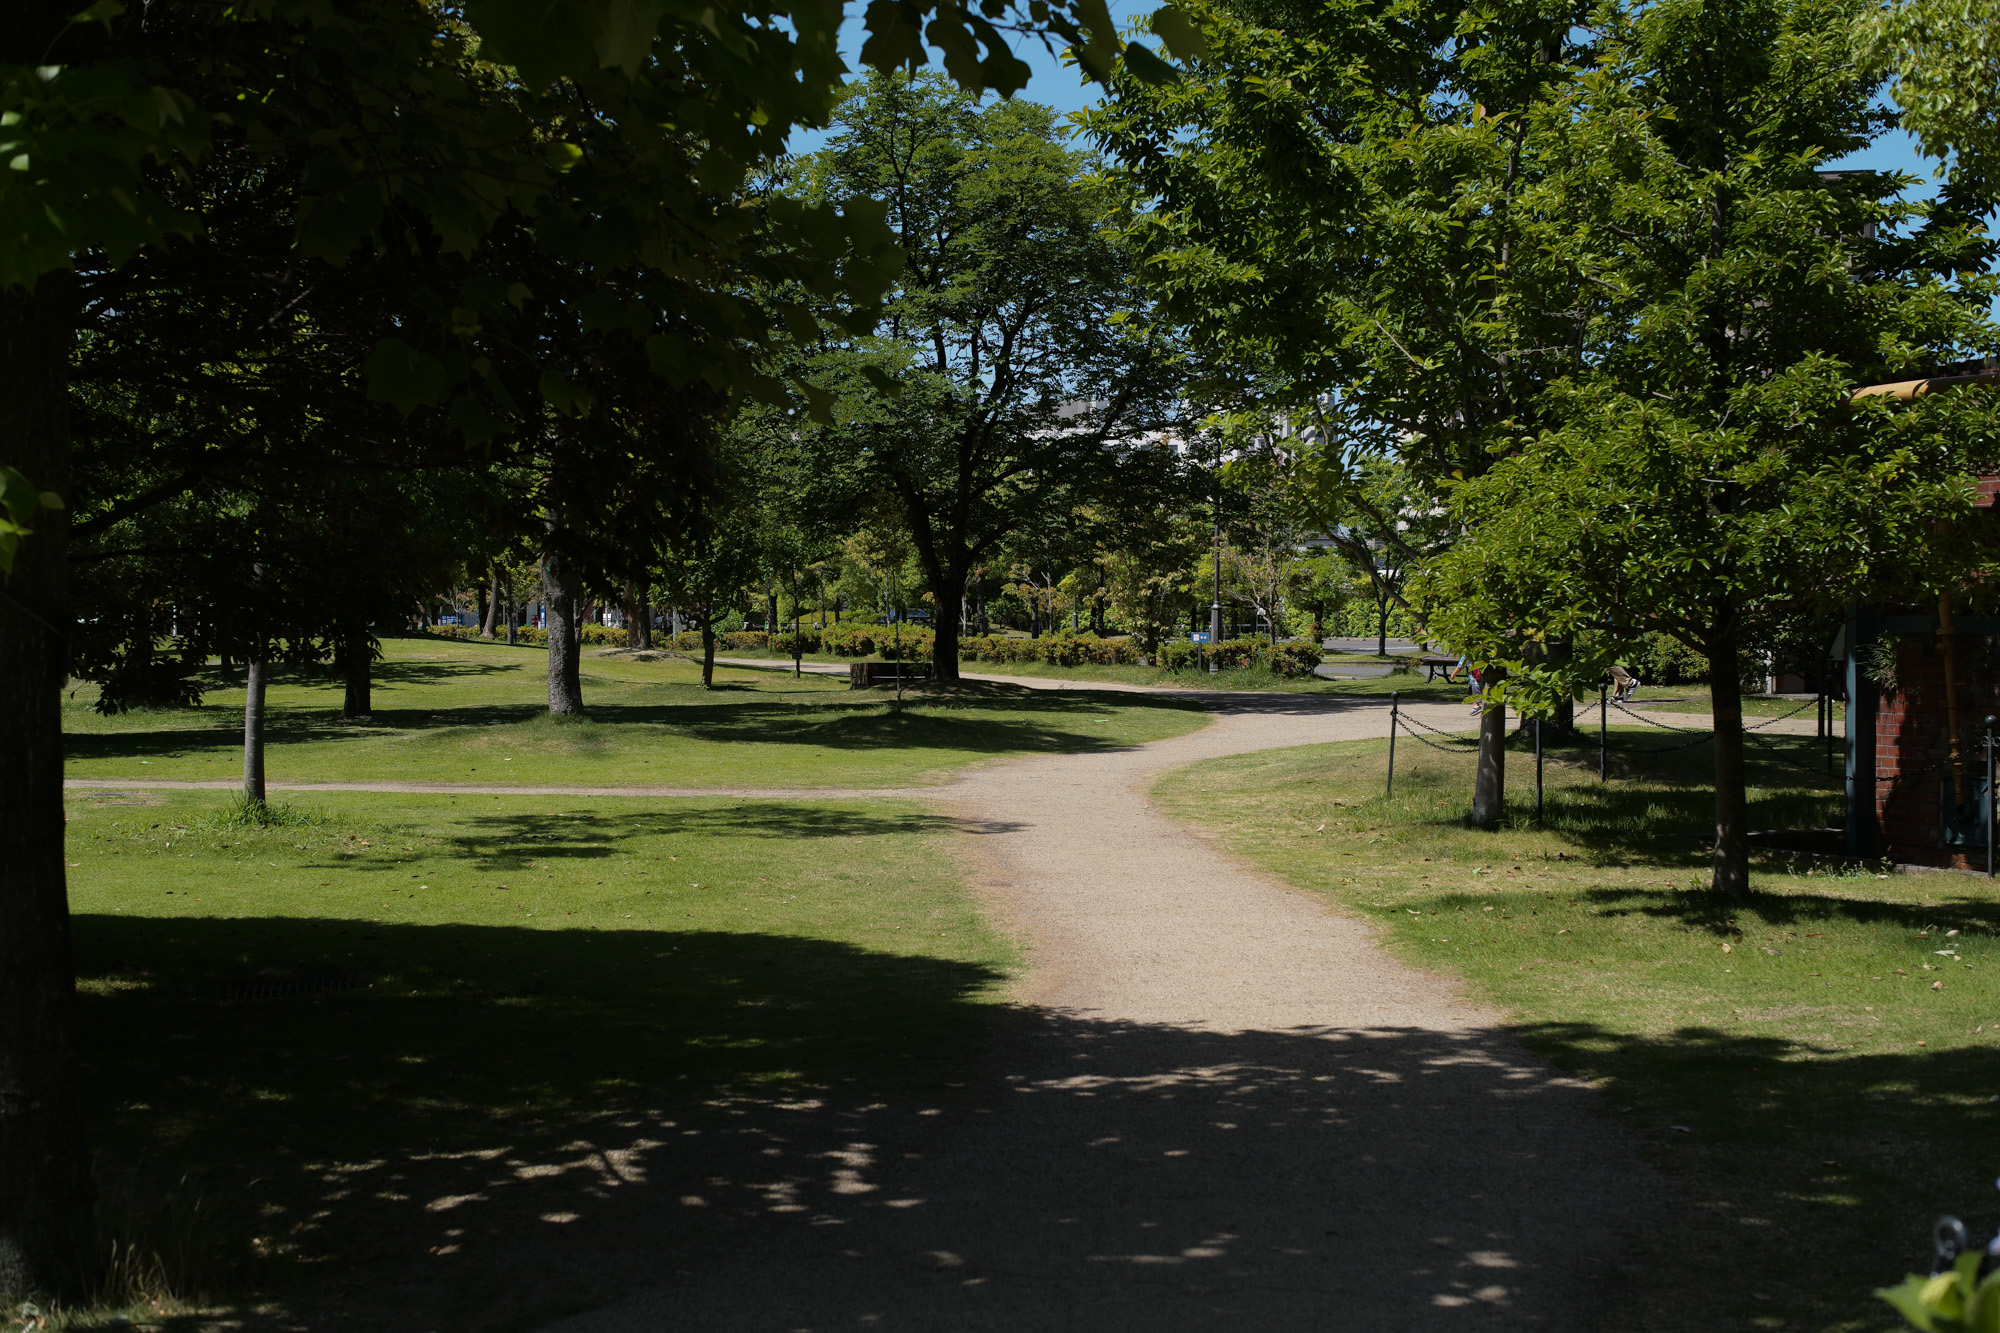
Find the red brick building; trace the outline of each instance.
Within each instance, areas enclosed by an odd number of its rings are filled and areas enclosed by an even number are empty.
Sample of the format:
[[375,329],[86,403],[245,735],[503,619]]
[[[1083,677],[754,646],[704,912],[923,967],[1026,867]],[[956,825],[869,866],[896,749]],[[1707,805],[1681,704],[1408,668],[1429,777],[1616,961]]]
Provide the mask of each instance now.
[[[1945,658],[1936,615],[1861,616],[1849,624],[1870,628],[1869,643],[1890,643],[1894,658],[1864,649],[1859,662],[1850,654],[1850,698],[1849,743],[1849,851],[1860,856],[1881,856],[1907,863],[1985,868],[1985,837],[1979,802],[1985,789],[1984,718],[2000,714],[2000,624],[1985,618],[1956,618],[1960,790],[1952,792]],[[1963,799],[1957,820],[1949,821],[1955,794]]]

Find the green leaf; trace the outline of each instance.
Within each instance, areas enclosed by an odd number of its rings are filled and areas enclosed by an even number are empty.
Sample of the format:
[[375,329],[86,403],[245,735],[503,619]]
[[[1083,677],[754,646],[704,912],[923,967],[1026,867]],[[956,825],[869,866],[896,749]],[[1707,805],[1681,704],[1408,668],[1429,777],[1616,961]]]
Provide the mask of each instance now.
[[890,375],[876,365],[868,364],[861,367],[861,374],[876,391],[890,398],[900,397],[905,387],[901,380]]
[[20,540],[31,534],[33,520],[41,509],[61,509],[62,505],[59,497],[52,492],[38,492],[23,474],[11,467],[0,465],[0,510],[4,510],[5,516],[0,518],[0,574],[11,574]]
[[406,416],[420,406],[434,405],[442,401],[448,388],[449,377],[442,363],[435,358],[412,348],[400,338],[391,337],[378,343],[364,367],[368,383],[367,394],[370,399],[389,403]]
[[635,77],[650,53],[657,31],[660,14],[657,8],[640,0],[610,0],[604,24],[596,40],[595,48],[603,66],[618,68],[629,77]]
[[1177,82],[1180,77],[1179,71],[1161,59],[1150,49],[1138,43],[1127,43],[1124,53],[1125,63],[1130,72],[1142,82],[1156,86]]
[[1206,38],[1190,18],[1180,9],[1169,6],[1156,10],[1150,19],[1151,30],[1159,37],[1166,48],[1177,60],[1186,61],[1210,56],[1210,48]]
[[111,21],[123,15],[126,11],[126,6],[118,0],[98,0],[94,4],[72,18],[71,22],[79,24],[102,23],[108,26]]

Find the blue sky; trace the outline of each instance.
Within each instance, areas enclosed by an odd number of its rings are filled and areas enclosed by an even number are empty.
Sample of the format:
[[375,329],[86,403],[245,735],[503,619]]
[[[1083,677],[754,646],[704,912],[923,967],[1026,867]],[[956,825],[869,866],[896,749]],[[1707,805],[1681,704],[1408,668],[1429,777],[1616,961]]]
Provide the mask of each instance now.
[[[1036,41],[1015,40],[1014,53],[1031,67],[1033,72],[1028,86],[1016,95],[1049,105],[1062,112],[1078,110],[1098,100],[1100,91],[1096,84],[1088,83],[1074,66],[1064,67]],[[848,18],[842,29],[842,52],[851,68],[860,69],[858,54],[866,33],[861,16],[857,11]],[[1113,0],[1109,7],[1115,18],[1122,24],[1157,7],[1158,0],[1126,1]],[[825,143],[826,132],[797,129],[791,137],[790,148],[795,153],[813,152]]]
[[[1064,67],[1037,42],[1017,39],[1015,51],[1034,71],[1027,87],[1018,94],[1065,112],[1078,110],[1099,100],[1100,89],[1085,80],[1074,66]],[[1924,178],[1928,184],[1915,192],[1928,197],[1933,164],[1919,153],[1912,137],[1900,134],[1883,139],[1870,148],[1831,165],[1859,169],[1899,169]],[[858,7],[842,27],[842,49],[850,66],[859,69],[858,54],[866,33]],[[1128,24],[1155,8],[1159,0],[1113,0],[1109,7],[1120,24]],[[792,135],[791,149],[798,153],[811,152],[825,144],[826,132],[801,130]]]

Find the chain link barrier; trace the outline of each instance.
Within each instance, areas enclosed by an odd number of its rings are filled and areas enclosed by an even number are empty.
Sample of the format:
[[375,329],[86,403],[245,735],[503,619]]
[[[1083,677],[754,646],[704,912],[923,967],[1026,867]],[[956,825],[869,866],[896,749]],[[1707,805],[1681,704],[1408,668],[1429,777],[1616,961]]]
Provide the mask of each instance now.
[[[1398,714],[1395,720],[1405,734],[1432,749],[1447,753],[1462,755],[1476,752],[1478,741],[1477,736],[1468,737],[1429,726]],[[1445,738],[1450,744],[1441,744],[1426,737],[1415,730],[1419,725],[1434,735]]]
[[[1640,723],[1668,732],[1693,737],[1685,743],[1659,746],[1601,742],[1606,750],[1626,754],[1650,755],[1677,752],[1711,742],[1715,738],[1713,730],[1675,727],[1635,712],[1614,701],[1607,701],[1611,707]],[[1451,732],[1424,723],[1397,710],[1393,716],[1397,726],[1403,733],[1435,750],[1462,755],[1477,749],[1478,737]],[[1781,754],[1769,739],[1755,734],[1758,729],[1797,715],[1808,705],[1802,702],[1797,708],[1751,727],[1743,728],[1741,734],[1755,745],[1771,761],[1814,777],[1827,778],[1823,770],[1806,766]],[[1877,780],[1893,781],[1900,777],[1917,777],[1943,766],[1943,761],[1925,769]],[[1445,739],[1449,744],[1441,744],[1426,737],[1422,732]],[[1581,728],[1572,728],[1572,735],[1588,740]]]

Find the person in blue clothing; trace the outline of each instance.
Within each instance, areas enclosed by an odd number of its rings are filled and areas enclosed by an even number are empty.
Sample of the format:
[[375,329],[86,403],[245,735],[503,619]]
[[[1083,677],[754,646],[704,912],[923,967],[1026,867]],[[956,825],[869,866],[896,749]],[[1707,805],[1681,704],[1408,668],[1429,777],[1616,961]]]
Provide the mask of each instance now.
[[[1479,694],[1483,687],[1480,671],[1471,665],[1469,656],[1462,654],[1447,676],[1448,681],[1454,679],[1460,670],[1466,670],[1468,697]],[[1472,706],[1472,716],[1476,717],[1480,716],[1485,702],[1481,699]]]

